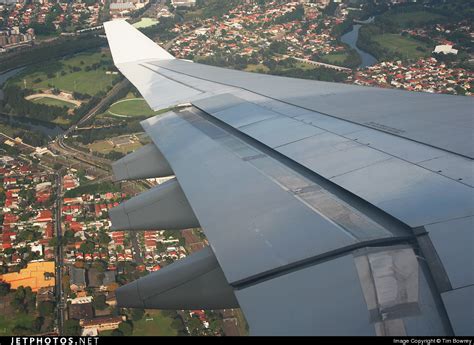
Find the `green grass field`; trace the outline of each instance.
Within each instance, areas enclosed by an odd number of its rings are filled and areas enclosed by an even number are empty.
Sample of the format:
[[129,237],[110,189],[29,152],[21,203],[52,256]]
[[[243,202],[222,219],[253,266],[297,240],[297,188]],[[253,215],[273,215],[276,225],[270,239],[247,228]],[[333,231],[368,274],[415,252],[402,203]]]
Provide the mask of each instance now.
[[138,29],[139,28],[144,28],[149,27],[155,25],[159,23],[156,19],[150,18],[143,18],[138,22],[134,23],[133,26]]
[[322,57],[322,61],[330,64],[334,64],[337,65],[341,64],[347,59],[348,55],[349,54],[338,52],[334,52],[336,53],[332,53],[325,55]]
[[103,140],[99,141],[96,141],[88,145],[88,149],[89,148],[93,151],[98,152],[104,154],[106,154],[112,151],[117,151],[125,154],[136,150],[142,146],[143,145],[139,142],[132,142],[128,144],[113,147],[115,146],[112,144],[107,140]]
[[110,106],[107,112],[111,115],[123,117],[148,116],[146,117],[157,115],[168,111],[168,109],[164,109],[156,111],[154,111],[151,109],[143,98],[130,98],[128,95],[126,98],[119,101],[115,103]]
[[245,71],[251,72],[255,72],[257,73],[261,72],[265,73],[269,71],[269,68],[266,66],[262,64],[249,64],[245,69]]
[[13,334],[13,329],[16,325],[20,325],[26,327],[30,327],[35,319],[35,317],[31,315],[25,314],[15,314],[13,315],[9,314],[8,316],[4,315],[0,315],[0,336],[5,336]]
[[420,11],[405,12],[401,12],[397,13],[390,11],[383,16],[389,18],[394,21],[402,27],[418,27],[436,21],[442,20],[446,18],[444,16],[426,11],[418,10]]
[[165,316],[158,310],[146,310],[145,316],[140,320],[134,323],[133,336],[150,336],[154,335],[165,336],[173,336],[177,335],[177,331],[170,327],[173,319]]
[[[48,64],[38,65],[33,66],[26,69],[20,74],[9,82],[16,84],[21,87],[24,87],[36,90],[48,89],[52,86],[63,91],[72,92],[76,91],[82,93],[86,93],[90,95],[95,95],[101,91],[106,91],[107,88],[112,86],[112,81],[118,76],[114,75],[106,74],[105,67],[101,66],[95,70],[86,71],[87,67],[92,65],[101,61],[111,61],[111,57],[109,53],[104,55],[100,52],[91,52],[87,53],[83,53]],[[69,69],[78,67],[83,70],[74,72]]]
[[[371,38],[385,49],[389,50],[391,52],[398,52],[403,53],[403,58],[412,59],[428,56],[430,55],[433,48],[427,44],[410,37],[404,37],[398,34],[384,34],[382,35],[377,35]],[[423,49],[423,51],[418,50],[417,48]]]
[[40,104],[44,104],[50,106],[66,107],[70,109],[72,108],[76,108],[74,104],[69,102],[56,99],[47,97],[42,97],[40,98],[35,98],[32,102]]

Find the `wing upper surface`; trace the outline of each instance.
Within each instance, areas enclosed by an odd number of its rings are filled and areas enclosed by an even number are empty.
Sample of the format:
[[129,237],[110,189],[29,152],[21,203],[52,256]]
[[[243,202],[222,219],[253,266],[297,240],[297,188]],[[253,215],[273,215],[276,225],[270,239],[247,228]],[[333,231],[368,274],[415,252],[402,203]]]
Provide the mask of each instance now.
[[[351,334],[410,335],[449,334],[458,328],[465,332],[465,323],[456,328],[459,317],[451,307],[473,291],[465,287],[474,284],[474,277],[465,271],[473,266],[471,257],[457,253],[456,247],[472,252],[474,202],[473,127],[472,100],[467,97],[425,94],[253,74],[176,60],[138,40],[145,50],[143,59],[122,53],[123,44],[117,45],[112,37],[111,50],[118,68],[140,91],[153,109],[189,102],[188,108],[145,120],[142,125],[158,150],[154,161],[166,159],[166,170],[172,169],[189,205],[204,231],[225,277],[246,314],[253,334]],[[124,24],[106,25],[107,37],[118,36]],[[345,320],[338,320],[346,310],[337,304],[339,300],[351,306]],[[448,241],[453,227],[457,237],[452,250]],[[146,158],[134,156],[126,166],[129,172],[134,162]],[[427,258],[426,262],[418,260],[419,255]],[[164,170],[146,168],[146,172]],[[127,28],[127,38],[134,33]]]

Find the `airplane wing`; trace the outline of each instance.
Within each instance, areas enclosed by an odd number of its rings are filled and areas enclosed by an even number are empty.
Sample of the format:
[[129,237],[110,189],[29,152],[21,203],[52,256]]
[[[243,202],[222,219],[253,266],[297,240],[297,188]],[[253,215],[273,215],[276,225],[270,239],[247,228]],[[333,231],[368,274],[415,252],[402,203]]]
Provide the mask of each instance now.
[[143,278],[119,288],[116,293],[119,306],[168,309],[219,309],[240,307],[246,316],[252,335],[470,335],[474,332],[474,263],[472,253],[474,241],[474,122],[472,98],[391,90],[264,75],[220,68],[176,59],[123,20],[104,23],[115,65],[138,89],[154,110],[183,104],[187,106],[144,120],[141,124],[153,142],[115,162],[113,168],[117,180],[170,176],[174,178],[123,203],[110,211],[113,230],[181,229],[201,227],[207,236],[210,246]]

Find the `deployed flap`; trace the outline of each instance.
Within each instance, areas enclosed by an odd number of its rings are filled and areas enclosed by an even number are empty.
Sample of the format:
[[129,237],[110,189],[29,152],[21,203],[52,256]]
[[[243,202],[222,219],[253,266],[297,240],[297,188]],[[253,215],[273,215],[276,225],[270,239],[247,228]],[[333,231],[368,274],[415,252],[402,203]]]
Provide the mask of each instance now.
[[125,202],[116,207],[110,209],[109,213],[112,223],[111,230],[140,230],[163,229],[167,230],[182,229],[200,227],[199,223],[184,194],[176,179],[172,179]]
[[228,283],[210,247],[206,247],[202,250],[172,264],[158,271],[119,288],[115,291],[119,307],[173,309],[214,309],[237,308],[238,304],[232,288]]
[[112,164],[115,180],[141,179],[159,177],[164,177],[173,175],[173,171],[164,157],[157,147],[153,144],[148,144],[120,159]]

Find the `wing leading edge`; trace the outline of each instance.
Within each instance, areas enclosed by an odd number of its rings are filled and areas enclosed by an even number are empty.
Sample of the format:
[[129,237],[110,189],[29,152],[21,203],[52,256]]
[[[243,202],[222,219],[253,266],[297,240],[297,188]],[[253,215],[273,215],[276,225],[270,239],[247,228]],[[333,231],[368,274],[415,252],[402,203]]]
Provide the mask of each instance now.
[[[174,59],[124,22],[111,22],[104,25],[116,65],[139,90],[153,108],[191,102],[190,107],[145,120],[141,124],[154,143],[113,164],[117,179],[175,175],[176,180],[132,199],[111,212],[112,224],[124,230],[151,229],[154,225],[169,229],[202,226],[211,247],[152,275],[147,279],[118,289],[118,301],[120,305],[162,308],[231,308],[239,304],[248,319],[252,334],[439,335],[472,333],[472,322],[466,322],[458,315],[470,315],[474,277],[470,274],[474,209],[472,145],[472,101],[465,98],[422,94],[259,75],[201,65]],[[442,117],[454,109],[452,124]],[[448,246],[452,231],[455,239],[451,242],[466,252]],[[430,135],[419,132],[423,126]],[[440,128],[447,132],[436,136]],[[127,52],[127,42],[133,49]]]

